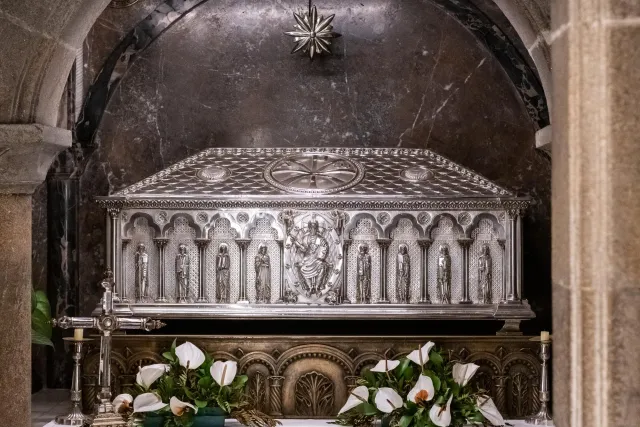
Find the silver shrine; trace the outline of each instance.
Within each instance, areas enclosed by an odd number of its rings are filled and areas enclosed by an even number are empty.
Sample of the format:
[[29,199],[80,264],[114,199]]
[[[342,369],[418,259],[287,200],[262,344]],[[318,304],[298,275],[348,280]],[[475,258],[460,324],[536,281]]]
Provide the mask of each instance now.
[[109,222],[108,263],[117,276],[118,313],[160,317],[317,318],[370,318],[499,319],[511,322],[535,316],[522,296],[521,216],[530,202],[429,150],[389,149],[304,148],[270,149],[212,148],[182,161],[111,196],[97,198],[100,205],[107,209]]

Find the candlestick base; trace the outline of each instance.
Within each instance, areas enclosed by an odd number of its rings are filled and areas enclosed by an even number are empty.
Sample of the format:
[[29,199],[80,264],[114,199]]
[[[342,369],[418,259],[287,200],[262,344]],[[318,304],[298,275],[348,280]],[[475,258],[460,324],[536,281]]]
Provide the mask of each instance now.
[[127,423],[120,415],[113,413],[108,412],[99,414],[91,421],[90,427],[126,427]]
[[57,416],[55,420],[56,424],[62,425],[73,426],[82,426],[86,423],[91,421],[92,417],[87,415],[83,414],[77,406],[74,406],[72,410],[69,414]]
[[553,420],[551,416],[547,411],[546,408],[541,408],[541,410],[535,415],[526,418],[525,421],[526,424],[544,426],[554,426]]

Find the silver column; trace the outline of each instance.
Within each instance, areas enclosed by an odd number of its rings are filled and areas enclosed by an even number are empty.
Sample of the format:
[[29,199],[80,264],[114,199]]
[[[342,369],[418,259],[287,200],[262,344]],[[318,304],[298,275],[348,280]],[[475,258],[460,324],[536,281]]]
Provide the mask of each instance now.
[[154,241],[158,249],[159,262],[158,263],[158,296],[156,302],[162,303],[167,301],[165,294],[165,247],[169,241],[169,239],[163,238],[155,238]]
[[249,303],[247,295],[247,278],[246,280],[248,263],[247,256],[247,249],[250,243],[251,243],[251,239],[236,239],[236,243],[237,243],[240,249],[240,281],[239,298],[238,303]]
[[419,303],[422,304],[431,304],[430,297],[428,291],[428,251],[432,243],[432,239],[419,239],[418,243],[421,249],[421,297]]
[[206,238],[200,238],[195,240],[195,242],[198,248],[199,262],[199,266],[198,297],[196,301],[199,302],[204,303],[208,302],[206,294],[206,250],[210,242],[210,240]]
[[385,304],[391,303],[390,302],[387,297],[387,273],[388,253],[388,249],[392,241],[391,239],[385,238],[377,239],[377,242],[380,248],[380,295],[379,299],[376,303]]
[[126,255],[126,249],[128,245],[132,240],[128,238],[122,238],[121,241],[121,252],[120,263],[121,265],[119,282],[120,282],[120,295],[122,303],[127,303],[129,302],[127,294],[127,265],[125,261]]
[[506,253],[506,239],[496,239],[501,248],[502,258],[502,272],[501,283],[502,281],[501,291],[500,302],[505,304],[507,293],[507,287],[506,282],[507,284],[508,268],[508,261]]
[[472,302],[469,296],[469,290],[470,286],[469,281],[469,269],[470,265],[469,258],[469,254],[470,246],[474,239],[466,238],[457,239],[462,249],[462,292],[461,299],[458,304],[471,304]]
[[[107,247],[107,254],[108,258],[107,267],[108,268],[115,272],[120,271],[118,263],[118,248],[119,226],[119,218],[120,208],[108,208],[107,210],[109,218],[108,221],[108,227],[109,243]],[[114,287],[114,299],[119,302],[118,288],[120,284],[116,283]]]
[[517,220],[519,213],[517,209],[510,209],[507,211],[508,223],[507,225],[508,229],[507,243],[508,247],[509,269],[508,284],[506,302],[509,303],[518,303],[518,297],[516,287],[518,282],[517,257],[518,259],[517,236]]
[[519,303],[522,298],[522,212],[520,211],[517,217],[516,224],[516,247],[517,251],[516,258],[516,298]]
[[280,257],[279,280],[279,296],[276,302],[278,304],[284,303],[285,284],[284,259],[284,253],[285,239],[277,241],[279,248]]
[[352,243],[352,239],[343,239],[343,252],[342,275],[342,280],[340,302],[342,304],[350,304],[351,302],[348,298],[348,258],[348,254],[349,248]]

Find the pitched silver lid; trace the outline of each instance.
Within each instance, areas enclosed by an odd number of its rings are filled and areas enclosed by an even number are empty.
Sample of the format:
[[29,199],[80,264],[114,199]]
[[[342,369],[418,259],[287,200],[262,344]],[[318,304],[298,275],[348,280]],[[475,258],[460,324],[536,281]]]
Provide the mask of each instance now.
[[211,148],[188,158],[135,184],[115,193],[110,197],[132,199],[188,197],[194,199],[227,199],[250,198],[278,199],[289,198],[355,198],[413,199],[506,198],[515,197],[514,193],[496,185],[485,178],[429,150],[378,148]]

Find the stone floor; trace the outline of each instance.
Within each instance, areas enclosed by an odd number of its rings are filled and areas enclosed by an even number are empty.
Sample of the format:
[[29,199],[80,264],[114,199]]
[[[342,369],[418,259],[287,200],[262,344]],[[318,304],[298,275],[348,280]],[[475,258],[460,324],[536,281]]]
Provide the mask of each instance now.
[[70,409],[69,398],[69,390],[53,389],[45,389],[47,390],[42,390],[32,395],[32,427],[42,427],[54,419],[58,415],[68,413]]

